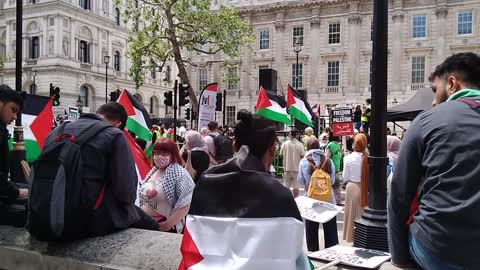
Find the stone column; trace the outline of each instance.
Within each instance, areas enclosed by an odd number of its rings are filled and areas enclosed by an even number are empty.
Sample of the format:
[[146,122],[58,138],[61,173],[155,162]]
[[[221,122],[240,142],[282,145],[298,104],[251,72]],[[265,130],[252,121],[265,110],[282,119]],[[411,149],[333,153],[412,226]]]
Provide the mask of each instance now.
[[49,25],[48,16],[44,16],[43,21],[43,27],[44,25],[43,33],[43,37],[40,38],[41,43],[40,47],[41,51],[40,55],[43,56],[47,56],[48,54],[48,29]]
[[311,34],[310,41],[311,54],[310,61],[310,66],[311,70],[310,77],[310,95],[316,95],[320,94],[321,85],[320,66],[320,52],[319,45],[322,44],[322,39],[320,27],[321,25],[321,21],[319,16],[320,12],[320,8],[314,8],[312,11],[312,17],[310,21]]
[[76,22],[75,24],[73,20],[70,20],[70,25],[69,23],[70,29],[70,40],[71,38],[70,45],[70,58],[74,60],[77,59],[77,55],[78,55],[77,51],[78,47],[76,36],[76,34],[73,30],[75,29],[74,26],[76,27]]
[[436,25],[437,27],[437,39],[436,46],[437,52],[435,65],[437,65],[443,62],[446,57],[446,46],[445,42],[446,38],[447,21],[448,9],[446,6],[441,6],[443,7],[439,7],[435,10],[436,18],[437,16],[437,21]]
[[393,80],[392,89],[394,91],[402,91],[402,85],[401,79],[402,71],[401,67],[402,59],[402,27],[404,16],[402,12],[395,12],[392,17],[393,23],[393,52],[392,61],[393,65],[392,70],[392,82]]
[[359,75],[358,68],[360,64],[360,46],[361,24],[362,18],[358,15],[351,15],[348,19],[349,29],[350,31],[349,50],[348,58],[349,68],[348,67],[349,72],[348,91],[352,91],[355,93],[359,92],[358,85],[358,79]]
[[[290,67],[285,65],[285,49],[291,49],[293,46],[293,42],[290,38],[286,43],[284,39],[285,31],[286,26],[284,21],[285,13],[282,11],[276,14],[275,30],[275,34],[271,33],[270,38],[275,37],[273,41],[274,46],[276,50],[271,54],[274,59],[275,66],[272,66],[272,68],[277,70],[277,76],[282,79],[280,80],[277,79],[277,88],[280,92],[282,88],[285,92],[286,90],[285,85],[280,85],[280,81],[284,84],[289,81],[289,75],[285,76],[285,68],[286,66],[288,71]],[[258,69],[256,72],[258,73]]]
[[54,20],[55,20],[54,40],[54,55],[63,55],[62,46],[63,42],[63,38],[61,34],[61,30],[63,27],[63,21],[61,16],[56,16]]

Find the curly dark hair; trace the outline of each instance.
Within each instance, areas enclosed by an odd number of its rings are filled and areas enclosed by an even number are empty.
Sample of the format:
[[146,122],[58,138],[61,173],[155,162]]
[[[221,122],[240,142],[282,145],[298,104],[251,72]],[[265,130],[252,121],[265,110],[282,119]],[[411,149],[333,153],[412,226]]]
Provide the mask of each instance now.
[[433,73],[429,77],[429,81],[432,82],[436,77],[441,78],[445,78],[451,75],[455,75],[455,77],[465,83],[471,86],[471,87],[480,88],[480,58],[477,54],[470,52],[466,53],[462,53],[454,54],[447,58],[442,64],[438,65]]

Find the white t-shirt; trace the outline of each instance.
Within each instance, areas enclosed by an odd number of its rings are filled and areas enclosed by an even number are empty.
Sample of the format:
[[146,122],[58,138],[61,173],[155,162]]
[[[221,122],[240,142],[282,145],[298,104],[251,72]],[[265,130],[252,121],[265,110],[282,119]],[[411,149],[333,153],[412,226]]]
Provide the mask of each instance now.
[[361,182],[361,169],[362,159],[363,153],[355,152],[354,152],[349,155],[345,157],[344,158],[343,176],[344,182],[348,181],[357,182]]
[[298,172],[299,168],[299,163],[305,154],[305,152],[304,145],[296,139],[291,139],[284,142],[281,147],[280,153],[283,157],[284,172],[285,171],[289,171]]
[[172,209],[171,205],[170,205],[163,189],[163,182],[158,180],[161,179],[158,171],[153,174],[150,180],[141,187],[139,192],[140,198],[140,205],[142,209],[146,212],[151,215],[161,215],[167,218],[171,216]]

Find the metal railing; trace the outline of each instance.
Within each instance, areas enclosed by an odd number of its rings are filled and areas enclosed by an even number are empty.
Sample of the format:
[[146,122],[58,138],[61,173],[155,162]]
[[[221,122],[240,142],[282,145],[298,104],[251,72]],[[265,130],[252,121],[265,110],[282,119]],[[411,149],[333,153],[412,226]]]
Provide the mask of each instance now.
[[325,88],[325,93],[330,94],[336,94],[341,92],[340,89],[340,87],[336,86],[329,86]]

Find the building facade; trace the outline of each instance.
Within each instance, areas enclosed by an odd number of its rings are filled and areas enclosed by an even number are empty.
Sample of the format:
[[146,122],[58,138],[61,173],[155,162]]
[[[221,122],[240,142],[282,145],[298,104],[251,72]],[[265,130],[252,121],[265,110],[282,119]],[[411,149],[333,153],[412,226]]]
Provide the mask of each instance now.
[[[193,54],[189,56],[200,66],[190,68],[189,72],[195,89],[200,90],[208,83],[218,82],[221,89],[227,91],[227,121],[230,125],[235,122],[236,112],[241,109],[253,110],[256,103],[259,86],[259,70],[265,68],[277,69],[277,84],[279,94],[285,94],[287,83],[307,92],[310,105],[320,104],[322,113],[326,107],[338,104],[362,104],[371,94],[370,80],[371,76],[373,2],[364,0],[275,0],[214,0],[214,9],[221,4],[232,4],[237,7],[242,17],[251,24],[251,28],[256,37],[255,43],[249,48],[242,49],[241,57],[229,61],[237,62],[235,67],[223,68],[223,55],[210,56]],[[480,52],[480,1],[442,0],[389,0],[388,43],[388,107],[407,101],[418,89],[429,87],[428,77],[435,67],[451,54],[461,52]],[[298,54],[299,63],[297,68],[297,55],[293,48],[297,38],[303,49]],[[223,80],[226,74],[237,78],[235,82]],[[296,74],[298,70],[298,84]]]
[[[22,79],[23,91],[49,96],[50,83],[60,88],[61,104],[56,110],[56,114],[63,114],[63,109],[69,106],[75,106],[79,96],[83,103],[83,111],[94,111],[105,102],[106,95],[109,100],[109,93],[118,89],[128,89],[142,102],[153,117],[164,117],[166,110],[163,101],[163,92],[171,89],[176,69],[174,65],[169,65],[161,71],[159,69],[148,71],[145,77],[145,84],[136,90],[135,85],[128,75],[130,63],[126,56],[128,49],[128,36],[130,32],[121,17],[121,11],[114,7],[113,0],[24,0],[23,15],[23,72]],[[15,7],[15,0],[0,0],[0,55],[3,65],[0,69],[0,83],[8,84],[13,88],[15,84],[15,47],[16,42]],[[111,56],[105,65],[105,55]]]

